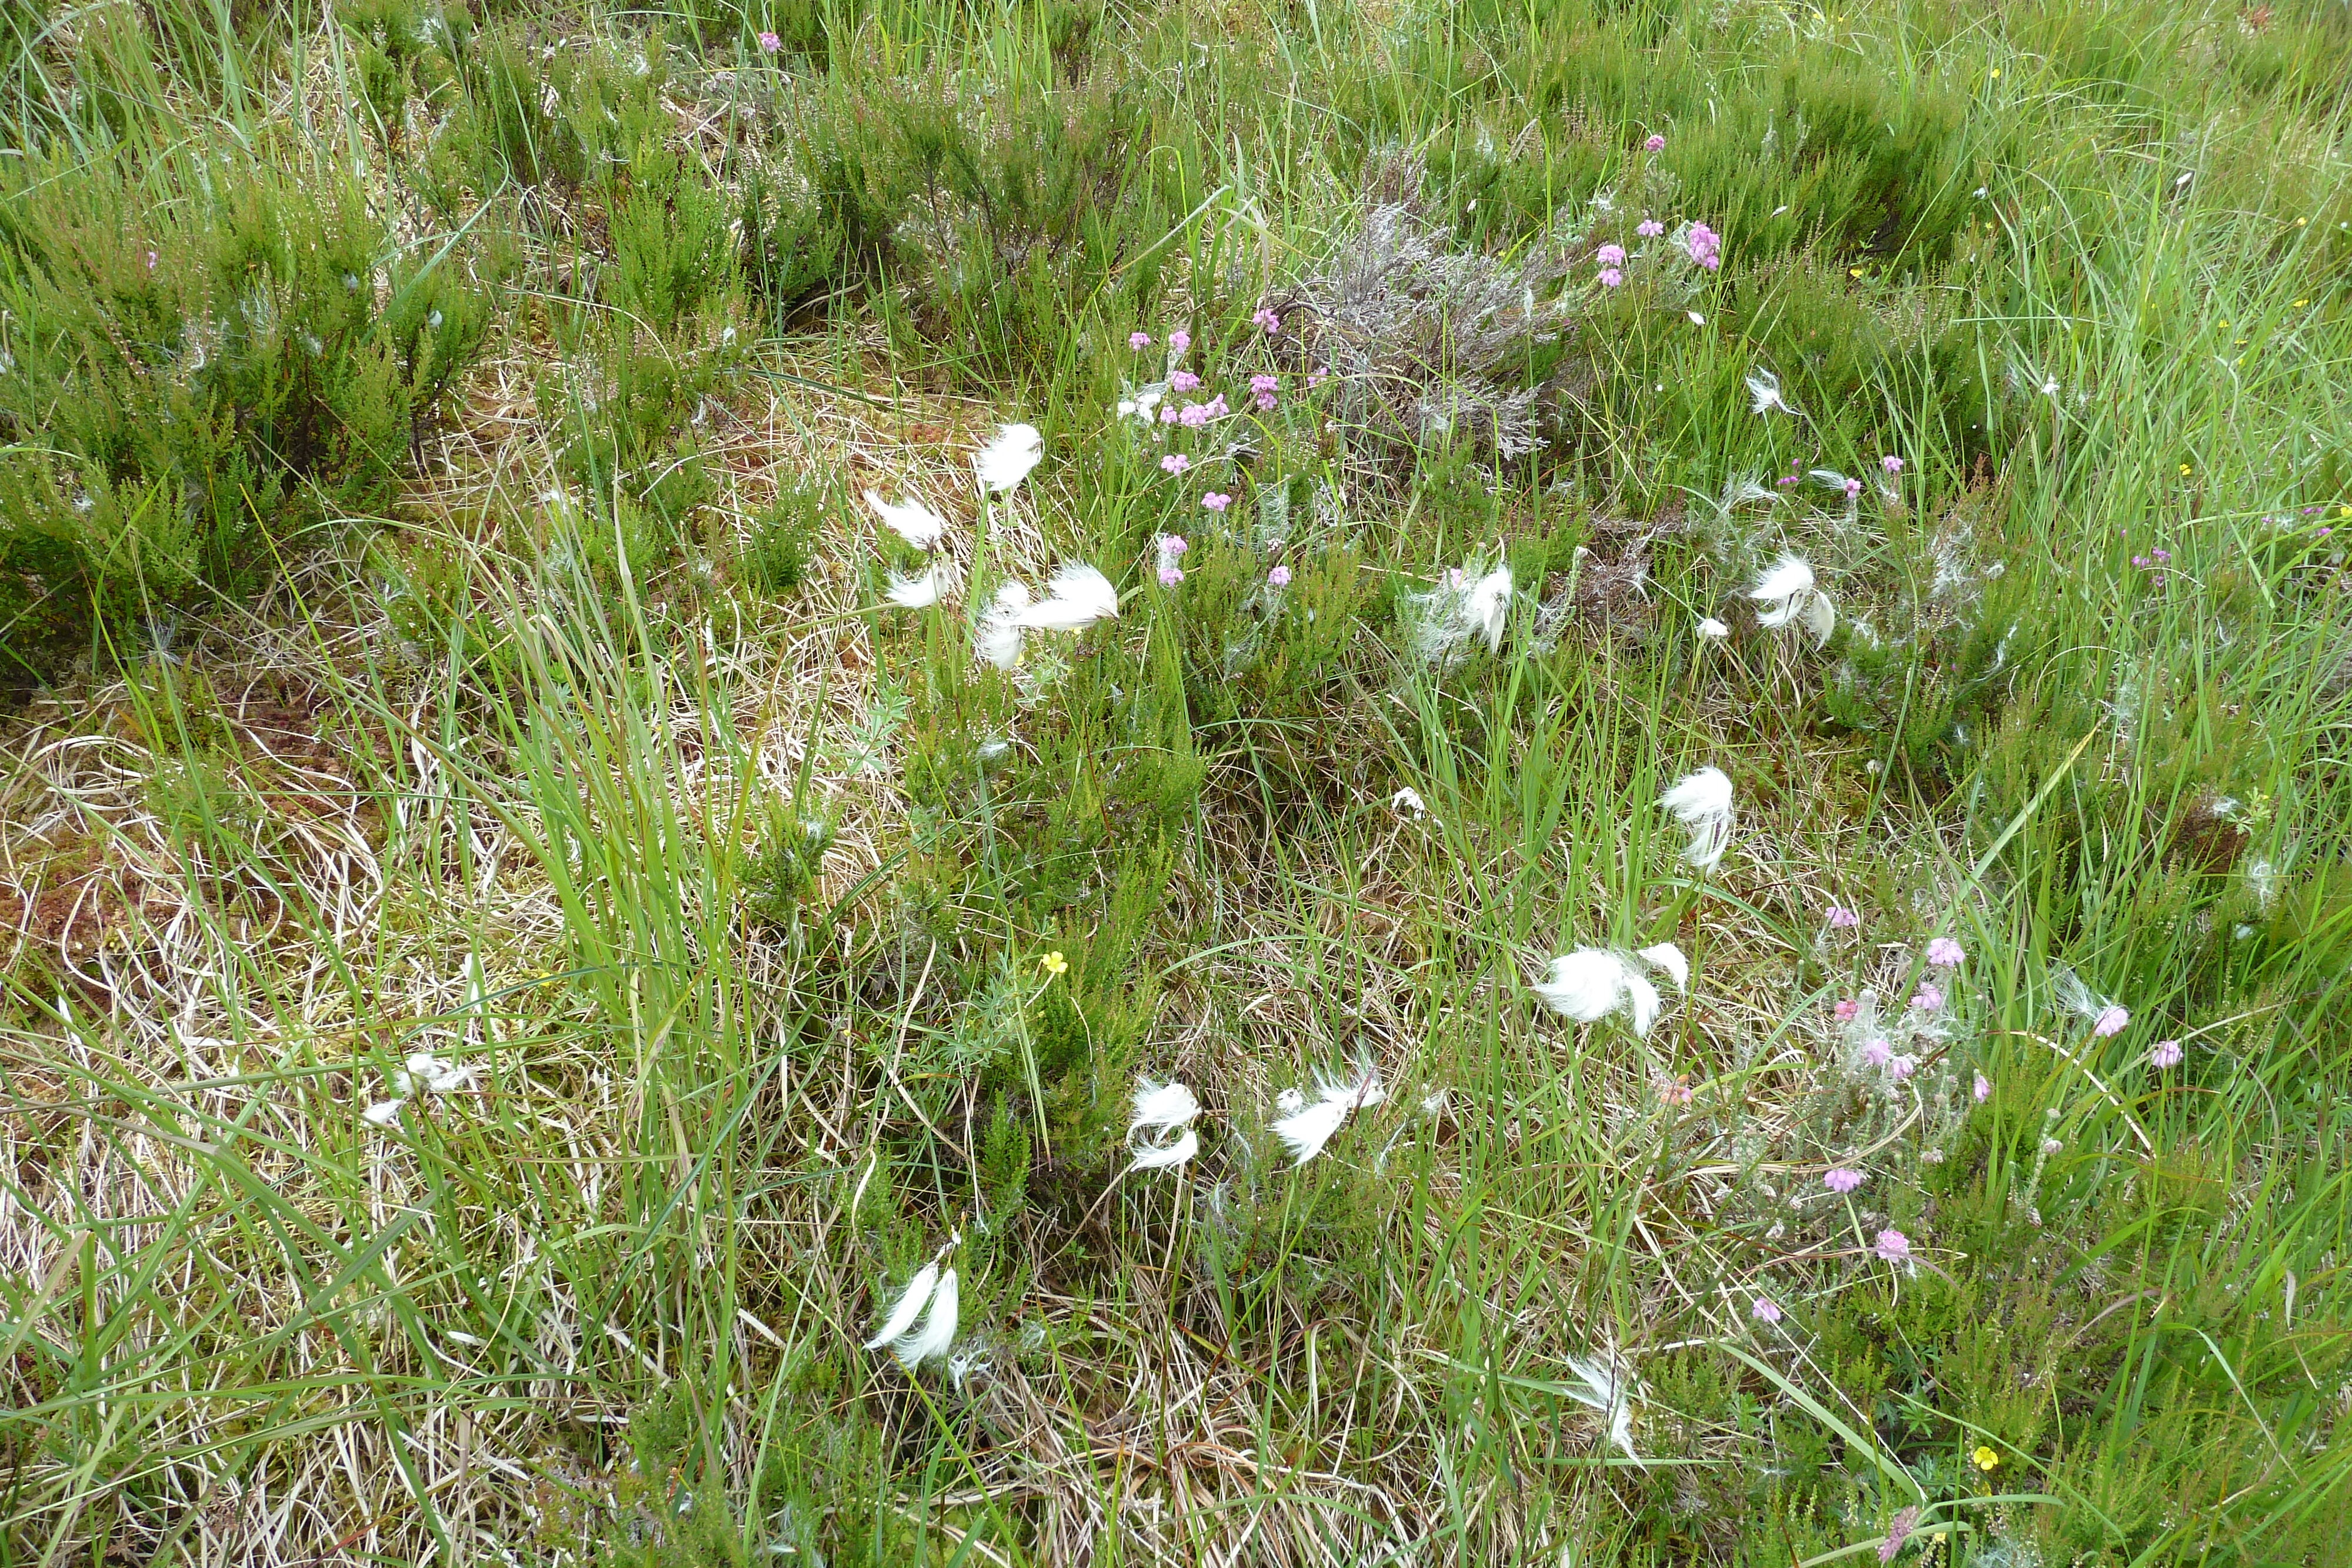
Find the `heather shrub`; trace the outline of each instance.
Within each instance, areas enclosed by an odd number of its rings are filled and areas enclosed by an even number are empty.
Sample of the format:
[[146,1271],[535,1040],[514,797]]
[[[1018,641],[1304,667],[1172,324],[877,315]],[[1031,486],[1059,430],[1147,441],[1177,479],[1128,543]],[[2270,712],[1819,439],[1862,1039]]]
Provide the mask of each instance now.
[[479,296],[430,254],[393,252],[354,191],[231,159],[197,177],[170,165],[137,172],[127,154],[78,167],[31,165],[0,205],[1,430],[12,446],[0,468],[0,563],[12,651],[45,669],[96,629],[111,641],[142,619],[208,594],[251,592],[313,524],[387,507],[422,421],[478,348],[487,311]]

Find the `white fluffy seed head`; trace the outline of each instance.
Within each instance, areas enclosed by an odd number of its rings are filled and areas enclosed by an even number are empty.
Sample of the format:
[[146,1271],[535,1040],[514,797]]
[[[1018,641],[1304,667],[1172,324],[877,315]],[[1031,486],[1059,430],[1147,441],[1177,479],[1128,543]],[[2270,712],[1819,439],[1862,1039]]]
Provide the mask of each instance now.
[[1009,672],[1019,666],[1024,632],[1020,617],[1032,602],[1029,588],[1016,579],[1000,585],[990,606],[974,627],[975,648],[979,657],[1000,670]]
[[892,1353],[906,1369],[914,1370],[927,1362],[946,1356],[952,1345],[957,1333],[960,1304],[960,1291],[957,1272],[951,1267],[940,1275],[931,1295],[929,1309],[919,1327],[898,1336],[891,1343]]
[[[1591,1023],[1622,1009],[1637,1036],[1646,1037],[1663,1006],[1660,993],[1633,957],[1612,948],[1583,947],[1553,960],[1548,978],[1533,987],[1540,999],[1554,1010],[1579,1022]],[[1675,971],[1662,955],[1669,951],[1679,960],[1679,950],[1667,943],[1645,951],[1642,957],[1671,974]]]
[[1684,776],[1662,793],[1659,803],[1692,833],[1685,859],[1702,873],[1716,868],[1727,846],[1735,820],[1732,784],[1721,768],[1706,767]]
[[909,497],[895,504],[885,501],[878,491],[869,488],[863,491],[863,497],[886,526],[914,549],[927,551],[934,548],[945,534],[948,525],[947,518]]
[[1618,1007],[1623,997],[1625,967],[1618,954],[1604,948],[1583,947],[1553,960],[1548,979],[1534,987],[1539,998],[1554,1010],[1580,1022],[1594,1022]]
[[885,595],[893,603],[908,609],[921,609],[936,604],[946,594],[952,591],[956,582],[956,574],[951,563],[944,559],[933,562],[921,575],[910,577],[892,572]]
[[1671,977],[1678,990],[1688,991],[1689,961],[1677,945],[1672,942],[1664,942],[1640,949],[1637,956],[1652,967]]
[[1018,624],[1027,630],[1076,631],[1118,615],[1118,591],[1097,569],[1081,562],[1065,563],[1047,586],[1047,597],[1023,609],[1018,615]]
[[1772,371],[1759,368],[1748,373],[1746,379],[1746,386],[1751,397],[1751,412],[1758,414],[1776,412],[1794,416],[1799,412],[1785,399],[1777,377]]
[[1812,634],[1817,646],[1825,643],[1835,629],[1836,618],[1834,606],[1829,596],[1819,589],[1811,564],[1793,553],[1785,553],[1757,580],[1748,596],[1759,604],[1759,623],[1765,628],[1771,629],[1799,623]]
[[1199,1143],[1197,1132],[1187,1126],[1172,1142],[1131,1147],[1131,1169],[1149,1170],[1179,1167],[1191,1160],[1198,1152]]
[[1145,1129],[1166,1130],[1188,1125],[1199,1113],[1201,1108],[1194,1094],[1183,1082],[1171,1081],[1164,1085],[1148,1079],[1140,1080],[1132,1094],[1133,1112],[1129,1133]]
[[1346,1100],[1319,1100],[1274,1123],[1271,1128],[1292,1155],[1295,1166],[1302,1166],[1318,1155],[1347,1117],[1349,1107]]
[[991,443],[974,455],[974,468],[982,489],[1001,494],[1008,492],[1019,486],[1042,459],[1043,438],[1037,428],[1025,423],[1003,424]]
[[1507,627],[1513,588],[1512,573],[1507,565],[1481,576],[1466,591],[1466,609],[1472,628],[1483,635],[1491,652],[1498,652],[1502,634]]
[[935,1260],[917,1271],[901,1292],[876,1333],[863,1346],[866,1351],[876,1350],[906,1335],[932,1295],[940,1278],[939,1263]]

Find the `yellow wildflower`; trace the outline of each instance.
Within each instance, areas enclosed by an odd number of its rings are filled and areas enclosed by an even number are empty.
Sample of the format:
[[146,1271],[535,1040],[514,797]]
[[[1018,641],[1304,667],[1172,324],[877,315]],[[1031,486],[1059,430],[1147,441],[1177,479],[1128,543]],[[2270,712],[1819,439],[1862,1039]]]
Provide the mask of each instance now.
[[1039,960],[1039,967],[1048,976],[1057,977],[1066,973],[1069,964],[1061,950],[1054,950],[1044,955]]
[[1988,1446],[1980,1445],[1973,1450],[1970,1459],[1979,1470],[1990,1473],[2000,1463],[2000,1455]]

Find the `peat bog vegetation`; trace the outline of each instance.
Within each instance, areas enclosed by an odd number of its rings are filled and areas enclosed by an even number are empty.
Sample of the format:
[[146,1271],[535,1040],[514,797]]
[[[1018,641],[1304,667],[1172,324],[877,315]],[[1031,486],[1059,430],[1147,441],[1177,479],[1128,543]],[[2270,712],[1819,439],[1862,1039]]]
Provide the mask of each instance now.
[[514,0],[16,0],[0,18],[0,1563],[2341,1563],[2352,1559],[2352,9],[2343,3],[1171,0],[672,0],[655,7]]

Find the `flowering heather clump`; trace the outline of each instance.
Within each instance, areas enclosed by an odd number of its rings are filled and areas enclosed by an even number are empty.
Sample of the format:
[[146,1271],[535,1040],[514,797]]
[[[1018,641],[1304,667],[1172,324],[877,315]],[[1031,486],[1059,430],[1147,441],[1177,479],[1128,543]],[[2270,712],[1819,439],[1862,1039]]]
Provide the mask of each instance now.
[[1823,1184],[1830,1191],[1842,1195],[1849,1194],[1862,1186],[1864,1178],[1861,1173],[1848,1168],[1840,1167],[1830,1170],[1823,1176]]

